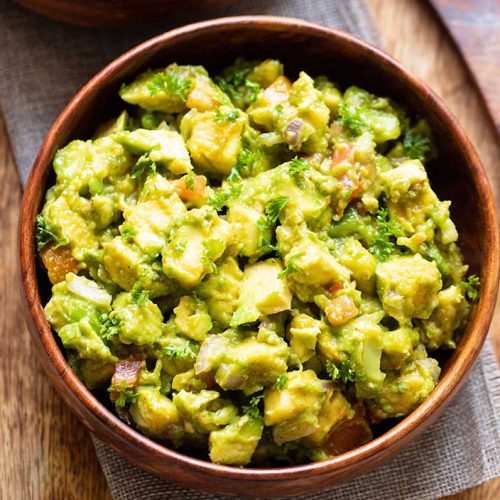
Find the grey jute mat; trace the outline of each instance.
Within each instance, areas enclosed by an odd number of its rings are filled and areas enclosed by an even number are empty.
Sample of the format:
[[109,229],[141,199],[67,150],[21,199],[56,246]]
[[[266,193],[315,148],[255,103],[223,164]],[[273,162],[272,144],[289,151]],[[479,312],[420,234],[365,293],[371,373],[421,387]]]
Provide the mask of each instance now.
[[[26,12],[4,0],[0,0],[0,107],[6,122],[22,181],[26,180],[34,156],[48,128],[72,95],[97,71],[116,56],[139,42],[176,26],[199,19],[200,14],[187,18],[170,18],[147,27],[116,30],[92,30],[67,27]],[[368,498],[372,500],[403,499],[432,499],[458,492],[500,475],[500,376],[489,341],[465,385],[441,418],[414,444],[391,461],[370,473],[323,493],[307,495],[302,498],[314,500],[348,500]],[[362,0],[316,0],[238,0],[233,7],[211,12],[210,17],[250,13],[273,14],[300,17],[351,32],[360,38],[378,44],[377,36]],[[153,500],[177,498],[181,500],[215,499],[216,497],[181,488],[136,469],[104,444],[94,439],[96,450],[111,491],[116,500]]]

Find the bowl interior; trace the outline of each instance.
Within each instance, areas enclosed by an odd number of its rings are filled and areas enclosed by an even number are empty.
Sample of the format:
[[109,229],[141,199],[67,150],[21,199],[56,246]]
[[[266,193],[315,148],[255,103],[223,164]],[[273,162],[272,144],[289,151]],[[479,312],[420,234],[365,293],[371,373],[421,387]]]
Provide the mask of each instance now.
[[[49,134],[43,158],[52,159],[57,149],[73,139],[91,137],[97,125],[124,108],[124,103],[118,98],[118,91],[122,82],[130,80],[141,71],[150,68],[165,66],[173,62],[203,65],[212,73],[231,63],[238,55],[250,58],[278,58],[284,63],[286,74],[295,77],[301,69],[312,75],[324,74],[343,85],[358,85],[380,95],[393,98],[414,114],[427,120],[432,128],[440,157],[428,167],[431,183],[441,200],[452,200],[451,214],[460,234],[460,245],[472,272],[478,274],[484,273],[489,257],[488,239],[482,236],[487,233],[491,234],[491,223],[488,219],[488,212],[491,208],[491,200],[485,206],[480,199],[487,189],[484,179],[480,188],[478,179],[483,175],[472,151],[462,137],[450,129],[449,117],[436,103],[436,98],[384,56],[363,48],[354,40],[298,21],[272,22],[267,18],[242,18],[236,23],[205,23],[202,29],[183,29],[167,39],[160,36],[130,51],[109,66],[84,88]],[[484,334],[467,327],[457,350],[443,356],[445,374],[458,356],[466,340],[474,336],[482,337],[471,346],[472,356],[476,354]],[[40,209],[46,191],[55,179],[51,169],[40,164],[40,158],[34,163],[40,169],[44,168],[41,185],[32,200],[35,213]],[[38,268],[38,289],[43,304],[49,298],[50,287],[44,273]],[[480,309],[477,304],[473,308],[468,325],[475,323]],[[424,420],[428,415],[430,407],[418,417]],[[441,391],[437,407],[446,398]],[[470,154],[477,164],[470,166]],[[490,320],[487,316],[479,326]],[[490,291],[494,288],[490,279]],[[458,374],[463,375],[466,368]]]

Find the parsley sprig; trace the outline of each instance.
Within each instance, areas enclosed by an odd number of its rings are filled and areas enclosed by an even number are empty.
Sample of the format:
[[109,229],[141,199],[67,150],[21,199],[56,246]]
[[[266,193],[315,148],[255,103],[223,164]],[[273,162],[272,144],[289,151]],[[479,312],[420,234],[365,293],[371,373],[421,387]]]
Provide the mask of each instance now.
[[342,127],[346,129],[350,132],[355,135],[360,135],[363,131],[365,126],[365,122],[360,118],[358,110],[348,106],[344,103],[342,103],[339,108],[339,120]]
[[379,261],[386,261],[393,252],[396,245],[393,240],[398,237],[403,235],[401,228],[394,222],[390,220],[387,208],[380,208],[376,214],[376,219],[378,227],[378,233],[373,245],[369,250]]
[[185,102],[187,98],[187,92],[192,85],[190,80],[181,77],[179,74],[172,70],[168,70],[163,73],[157,73],[149,84],[148,89],[152,96],[162,92],[172,96],[178,97],[181,101]]
[[237,198],[241,194],[242,186],[238,184],[231,182],[228,187],[225,191],[220,191],[210,198],[207,204],[212,207],[217,211],[221,211],[223,207],[227,206],[232,199]]
[[149,295],[147,291],[143,289],[142,285],[138,283],[136,283],[133,288],[131,292],[132,300],[133,301],[135,305],[140,306],[144,305],[149,299]]
[[404,155],[412,159],[417,159],[424,162],[426,158],[432,150],[432,146],[431,139],[427,136],[422,135],[414,130],[410,129],[405,135],[403,142]]
[[54,249],[68,244],[68,240],[64,238],[60,238],[52,229],[50,229],[42,215],[38,215],[36,218],[36,234],[35,236],[38,250],[42,249],[45,245],[51,241],[55,242]]
[[289,201],[289,197],[285,196],[279,196],[269,201],[266,206],[266,212],[267,216],[272,223],[276,223],[277,222],[282,211]]
[[468,298],[473,301],[477,299],[479,295],[480,279],[477,275],[474,274],[469,276],[464,280],[460,281],[460,285],[464,290]]
[[228,122],[233,122],[237,120],[239,116],[239,114],[238,110],[234,109],[227,111],[223,111],[219,108],[218,107],[215,111],[214,121],[217,123]]
[[232,169],[227,179],[231,182],[235,181],[240,180],[244,177],[248,177],[252,172],[254,165],[258,158],[259,152],[257,151],[253,151],[248,148],[243,148],[241,152],[238,157],[237,163]]
[[302,179],[303,173],[309,169],[310,165],[307,160],[296,157],[289,162],[288,167],[288,172],[290,176],[296,183],[300,188],[302,184]]
[[259,393],[251,398],[248,405],[243,406],[242,409],[243,414],[253,418],[257,418],[261,417],[261,411],[259,407],[261,402],[264,398],[264,393]]
[[291,256],[288,260],[284,269],[278,274],[278,278],[284,278],[288,276],[293,274],[300,273],[301,271],[295,264],[296,260],[303,255],[303,252],[299,253]]
[[345,360],[338,365],[330,361],[326,361],[326,370],[328,374],[332,380],[341,380],[345,384],[354,381],[355,372],[351,362],[349,360]]
[[123,410],[126,406],[137,401],[138,394],[131,388],[127,386],[122,385],[118,386],[112,385],[107,389],[108,392],[113,393],[118,393],[118,396],[115,401],[115,407],[117,411]]
[[215,82],[223,92],[225,92],[235,104],[244,105],[245,100],[249,105],[256,100],[261,88],[257,83],[251,81],[247,78],[253,67],[247,63],[242,66],[238,67],[233,70],[215,78]]
[[166,346],[163,350],[164,355],[169,358],[176,360],[182,361],[196,358],[198,353],[192,343],[187,342],[182,345],[172,345]]
[[157,164],[146,155],[143,155],[138,159],[133,168],[130,176],[134,179],[138,179],[143,175],[145,171],[149,170],[155,175],[157,171]]
[[136,231],[132,226],[124,225],[123,225],[121,229],[121,236],[125,241],[129,241],[136,235]]
[[282,374],[277,378],[276,385],[277,390],[279,391],[283,390],[286,385],[288,381],[288,377],[286,374]]

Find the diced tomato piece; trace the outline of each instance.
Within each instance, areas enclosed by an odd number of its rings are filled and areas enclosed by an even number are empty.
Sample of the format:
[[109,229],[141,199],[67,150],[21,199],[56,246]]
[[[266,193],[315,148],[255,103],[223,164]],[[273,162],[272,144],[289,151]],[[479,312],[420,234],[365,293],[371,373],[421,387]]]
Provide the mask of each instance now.
[[351,163],[354,158],[354,145],[351,143],[339,143],[335,148],[333,154],[332,161],[332,165],[336,165],[340,163],[347,162]]
[[43,263],[47,270],[51,283],[54,284],[63,281],[68,273],[77,273],[80,267],[79,262],[72,255],[70,246],[62,246],[55,248],[54,243],[49,243],[39,251]]
[[329,292],[333,295],[343,288],[343,284],[341,283],[334,283],[328,288],[328,292]]
[[179,196],[183,201],[194,202],[194,203],[204,201],[206,194],[205,189],[207,184],[207,180],[205,176],[201,176],[197,175],[189,178],[186,176],[182,178],[175,181],[176,186],[176,190]]
[[350,296],[343,294],[333,299],[325,309],[325,313],[329,322],[333,326],[338,326],[343,324],[354,318],[358,315],[358,310],[353,300]]

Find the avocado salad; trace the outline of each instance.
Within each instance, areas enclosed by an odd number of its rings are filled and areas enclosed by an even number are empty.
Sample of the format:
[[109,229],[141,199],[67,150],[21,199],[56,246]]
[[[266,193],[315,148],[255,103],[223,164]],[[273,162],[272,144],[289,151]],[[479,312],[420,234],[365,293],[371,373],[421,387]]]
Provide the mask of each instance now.
[[153,439],[220,464],[268,466],[303,463],[337,455],[370,441],[377,433],[411,412],[432,393],[441,372],[435,351],[453,348],[478,292],[479,278],[468,274],[456,242],[459,235],[449,215],[450,201],[440,201],[431,187],[424,164],[439,160],[428,124],[392,101],[355,86],[341,88],[327,77],[300,72],[293,82],[286,76],[279,60],[250,61],[239,59],[212,79],[202,66],[176,65],[146,71],[120,87],[123,113],[98,127],[91,140],[74,140],[57,152],[53,163],[56,179],[37,218],[36,239],[40,256],[53,287],[44,314],[64,347],[69,364],[84,384],[131,426]]

